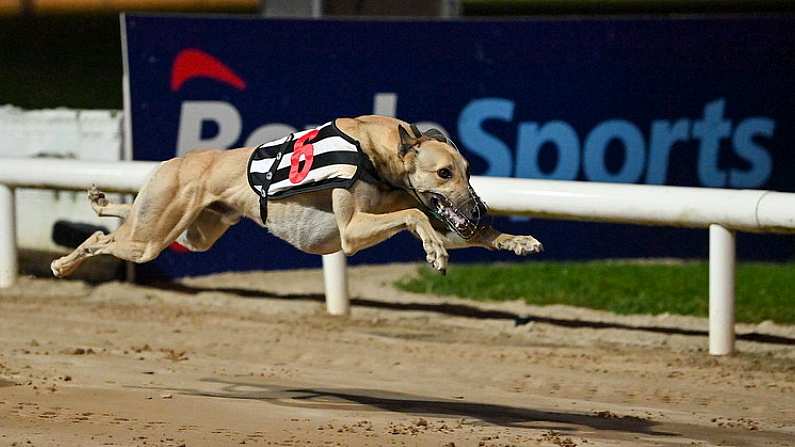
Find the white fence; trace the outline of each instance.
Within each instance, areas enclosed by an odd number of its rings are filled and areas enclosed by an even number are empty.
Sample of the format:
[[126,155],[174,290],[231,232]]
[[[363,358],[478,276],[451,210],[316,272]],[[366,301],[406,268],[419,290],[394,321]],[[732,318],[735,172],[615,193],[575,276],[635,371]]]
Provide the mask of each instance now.
[[[494,214],[652,225],[710,228],[709,288],[710,354],[720,355],[732,353],[734,344],[735,230],[784,234],[795,230],[795,194],[753,190],[736,190],[533,180],[486,177],[472,177],[473,186],[488,204]],[[95,162],[68,160],[30,159],[0,159],[0,287],[12,286],[17,276],[16,244],[14,226],[14,187],[83,190],[93,184],[106,191],[123,192],[137,192],[156,162]],[[349,308],[344,256],[337,254],[324,257],[327,305],[330,314],[346,314]]]

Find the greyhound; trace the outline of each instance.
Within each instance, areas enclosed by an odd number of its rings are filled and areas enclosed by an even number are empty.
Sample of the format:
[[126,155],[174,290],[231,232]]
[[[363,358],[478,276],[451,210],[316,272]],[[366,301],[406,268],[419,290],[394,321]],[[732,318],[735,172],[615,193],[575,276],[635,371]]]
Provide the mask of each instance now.
[[[295,191],[278,198],[271,188],[280,184],[298,183],[314,169],[318,172],[330,170],[328,166],[320,167],[324,155],[315,153],[322,144],[309,139],[319,137],[317,130],[300,132],[257,148],[194,151],[161,163],[149,177],[132,204],[111,204],[102,192],[93,187],[88,192],[89,203],[98,216],[112,216],[124,220],[112,233],[95,232],[71,253],[51,262],[51,270],[56,277],[69,276],[87,258],[103,254],[138,263],[148,262],[175,241],[192,251],[206,251],[233,225],[243,217],[249,218],[298,249],[311,254],[328,254],[341,250],[348,256],[379,243],[404,230],[408,230],[421,240],[428,264],[444,274],[448,261],[448,248],[478,247],[512,251],[518,255],[542,252],[542,244],[532,236],[501,233],[486,222],[487,209],[469,184],[469,164],[451,141],[435,128],[421,133],[414,125],[389,117],[371,115],[352,118],[336,118],[320,131],[328,134],[327,147],[334,151],[332,141],[347,142],[349,151],[337,150],[349,164],[328,162],[343,169],[324,180],[310,179]],[[259,160],[258,154],[275,154],[275,161]],[[271,168],[252,172],[254,164]],[[325,181],[327,188],[317,187]]]

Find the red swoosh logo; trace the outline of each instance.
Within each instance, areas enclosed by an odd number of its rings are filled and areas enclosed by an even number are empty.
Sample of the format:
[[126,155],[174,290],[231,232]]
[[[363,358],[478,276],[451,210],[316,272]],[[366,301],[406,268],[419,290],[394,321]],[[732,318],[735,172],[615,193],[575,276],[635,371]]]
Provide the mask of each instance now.
[[182,254],[191,252],[191,250],[186,247],[178,242],[174,241],[168,247],[171,251]]
[[217,58],[201,50],[190,48],[181,51],[177,54],[172,67],[170,87],[172,91],[176,91],[180,89],[186,81],[195,78],[209,78],[231,86],[239,90],[244,90],[246,87],[246,82],[232,70]]

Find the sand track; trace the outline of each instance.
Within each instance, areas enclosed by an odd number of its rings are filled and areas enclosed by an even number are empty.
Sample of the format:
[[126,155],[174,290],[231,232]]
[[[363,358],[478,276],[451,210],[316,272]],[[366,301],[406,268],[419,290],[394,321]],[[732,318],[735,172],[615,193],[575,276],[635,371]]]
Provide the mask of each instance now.
[[147,287],[116,283],[100,284],[25,278],[15,288],[0,291],[0,446],[100,445],[380,445],[497,446],[514,445],[583,446],[606,445],[795,445],[795,328],[771,324],[741,325],[740,355],[713,359],[706,354],[705,320],[672,316],[619,317],[610,314],[556,306],[540,308],[515,302],[490,305],[398,292],[387,285],[414,267],[397,265],[351,269],[355,309],[350,318],[331,318],[323,313],[321,275],[316,271],[223,274],[186,280],[173,286]]

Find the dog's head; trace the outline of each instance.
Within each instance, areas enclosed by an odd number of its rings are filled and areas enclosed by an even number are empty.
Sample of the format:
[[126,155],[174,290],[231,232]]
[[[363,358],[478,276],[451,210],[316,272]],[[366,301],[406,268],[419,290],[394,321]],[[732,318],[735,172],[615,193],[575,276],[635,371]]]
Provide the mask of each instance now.
[[423,133],[412,123],[410,132],[403,127],[399,126],[400,141],[398,149],[399,155],[405,167],[409,187],[414,190],[418,199],[432,214],[465,239],[469,239],[476,235],[483,226],[487,215],[487,209],[485,205],[475,193],[469,182],[469,165],[452,141],[437,129],[430,129]]

